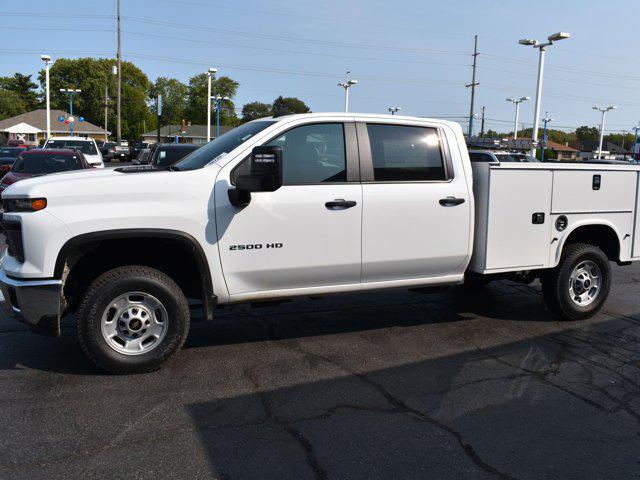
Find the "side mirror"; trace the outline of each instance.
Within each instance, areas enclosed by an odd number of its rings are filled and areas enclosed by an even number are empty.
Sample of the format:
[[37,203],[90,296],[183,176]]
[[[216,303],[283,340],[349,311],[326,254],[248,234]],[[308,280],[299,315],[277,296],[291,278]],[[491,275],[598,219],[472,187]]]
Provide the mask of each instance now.
[[252,150],[250,161],[250,173],[247,175],[239,175],[235,180],[236,188],[229,190],[229,199],[234,206],[243,207],[247,206],[251,199],[251,192],[272,192],[278,190],[282,185],[282,147],[276,146],[259,146]]

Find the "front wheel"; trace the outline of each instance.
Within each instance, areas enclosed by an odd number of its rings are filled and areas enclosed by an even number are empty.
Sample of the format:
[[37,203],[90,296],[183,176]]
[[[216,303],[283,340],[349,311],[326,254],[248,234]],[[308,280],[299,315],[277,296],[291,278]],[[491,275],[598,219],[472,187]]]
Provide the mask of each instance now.
[[80,341],[89,358],[102,369],[119,374],[142,373],[158,369],[168,358],[182,347],[188,333],[190,320],[188,303],[182,291],[172,279],[156,269],[140,266],[128,266],[113,269],[104,273],[93,282],[85,294],[77,314],[77,330]]
[[564,250],[558,266],[541,276],[544,297],[549,309],[558,316],[570,320],[576,320],[588,318],[596,314],[601,308],[609,294],[611,282],[611,272],[609,260],[603,251],[599,248],[590,244],[578,243],[567,246]]

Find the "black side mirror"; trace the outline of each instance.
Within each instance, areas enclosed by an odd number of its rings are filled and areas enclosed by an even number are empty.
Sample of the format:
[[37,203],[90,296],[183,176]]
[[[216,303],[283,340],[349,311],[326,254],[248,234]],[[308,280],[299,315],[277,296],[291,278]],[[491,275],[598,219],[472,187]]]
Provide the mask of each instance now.
[[236,189],[229,190],[229,198],[233,206],[244,207],[249,204],[251,197],[251,192],[272,192],[278,190],[282,185],[282,147],[276,146],[260,146],[253,149],[250,160],[250,173],[247,175],[239,175],[235,181]]

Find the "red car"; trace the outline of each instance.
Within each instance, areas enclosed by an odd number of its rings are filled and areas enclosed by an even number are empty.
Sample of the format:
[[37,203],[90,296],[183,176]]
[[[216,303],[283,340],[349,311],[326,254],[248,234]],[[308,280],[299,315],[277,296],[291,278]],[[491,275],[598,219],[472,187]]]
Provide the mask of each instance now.
[[58,149],[33,149],[22,152],[17,158],[10,169],[1,168],[7,173],[0,181],[0,194],[13,183],[23,179],[54,173],[93,168],[87,161],[82,153],[76,150]]

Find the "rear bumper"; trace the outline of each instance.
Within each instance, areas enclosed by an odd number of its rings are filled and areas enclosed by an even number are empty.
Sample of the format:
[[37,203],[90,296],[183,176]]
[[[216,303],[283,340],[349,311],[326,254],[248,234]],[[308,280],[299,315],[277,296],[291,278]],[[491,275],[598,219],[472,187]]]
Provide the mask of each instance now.
[[60,321],[62,305],[62,280],[20,280],[8,277],[4,271],[0,269],[0,288],[3,298],[0,302],[0,306],[5,313],[29,325],[35,329],[43,333],[55,336],[60,336]]

